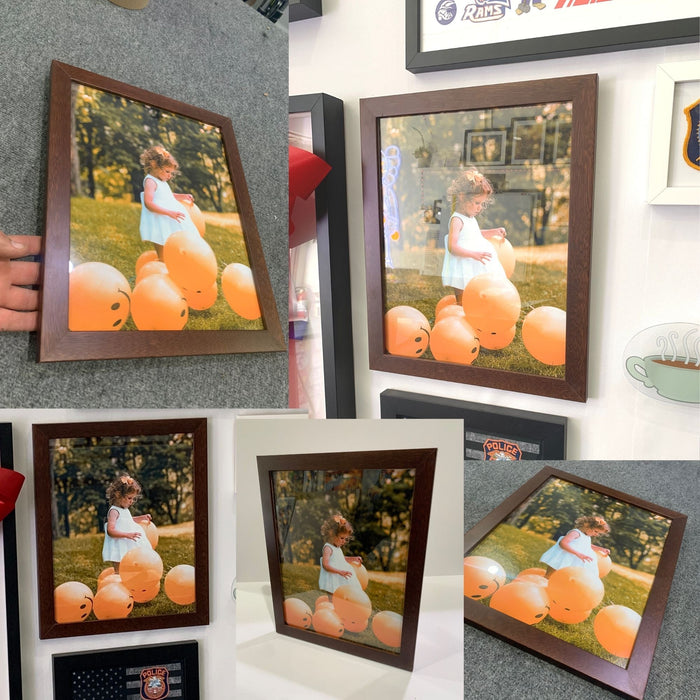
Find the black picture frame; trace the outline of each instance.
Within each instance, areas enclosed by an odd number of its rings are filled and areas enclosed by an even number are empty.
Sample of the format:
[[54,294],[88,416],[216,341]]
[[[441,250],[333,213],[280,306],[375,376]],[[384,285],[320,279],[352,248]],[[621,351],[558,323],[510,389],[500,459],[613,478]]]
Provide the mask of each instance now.
[[319,17],[322,15],[322,0],[290,0],[288,5],[289,11],[289,22],[304,20]]
[[[198,641],[185,642],[99,650],[80,653],[56,654],[52,655],[54,700],[73,700],[86,697],[85,693],[76,694],[73,687],[76,677],[89,678],[91,672],[98,674],[100,689],[104,694],[104,673],[108,672],[111,679],[121,672],[132,679],[132,683],[138,683],[141,691],[136,694],[136,686],[130,686],[131,697],[152,698],[176,697],[170,690],[179,692],[177,697],[183,700],[200,700],[199,680]],[[162,680],[150,693],[143,686],[151,676]],[[111,687],[116,693],[120,691],[126,696],[125,686]],[[144,670],[143,681],[140,674]],[[174,670],[178,676],[172,676]]]
[[406,69],[415,74],[425,72],[565,57],[695,42],[698,38],[697,13],[686,18],[659,22],[612,27],[604,29],[509,41],[504,41],[425,52],[421,51],[421,3],[428,0],[406,0],[405,9],[406,24],[405,31],[406,54],[405,59]]
[[381,419],[462,419],[464,423],[463,436],[464,440],[463,455],[465,460],[561,460],[566,458],[567,424],[569,420],[565,417],[538,413],[389,389],[380,394]]
[[[4,579],[1,584],[5,587],[0,593],[0,603],[5,607],[6,630],[1,633],[6,634],[7,658],[0,661],[0,691],[13,700],[22,700],[22,676],[20,634],[19,603],[17,557],[16,519],[14,511],[7,515],[0,524],[0,530],[2,537],[0,544],[3,559]],[[10,423],[0,423],[0,466],[6,469],[14,469],[13,454],[12,427]]]
[[[560,480],[579,489],[582,494],[598,496],[648,512],[652,516],[668,520],[668,528],[658,554],[658,561],[642,612],[638,629],[633,637],[627,663],[618,665],[607,658],[605,654],[598,655],[539,628],[536,621],[527,624],[514,616],[493,609],[489,604],[489,598],[510,576],[499,582],[494,574],[494,590],[487,586],[477,594],[472,595],[465,577],[464,616],[465,622],[494,635],[625,697],[642,700],[648,679],[676,566],[687,519],[686,515],[555,468],[545,467],[533,476],[464,535],[464,559],[511,516],[515,516],[551,479]],[[588,613],[593,617],[601,608],[610,605],[612,600],[608,595]],[[538,576],[531,569],[520,573]],[[614,659],[613,652],[608,652],[609,658]],[[631,526],[634,532],[638,523]]]
[[[482,166],[505,165],[507,157],[507,129],[472,129],[465,131],[463,155],[463,163],[468,164]],[[486,152],[486,143],[488,139],[495,139],[498,143],[498,157],[493,157],[489,158]],[[478,157],[481,149],[482,157]]]
[[316,237],[318,246],[321,319],[326,418],[352,418],[356,416],[351,306],[348,302],[350,296],[349,243],[343,101],[324,92],[304,95],[289,96],[289,114],[310,113],[311,123],[313,152],[331,166],[331,170],[315,190],[316,220]]
[[[290,455],[262,455],[257,457],[275,629],[277,633],[314,644],[409,671],[413,669],[427,540],[437,448],[366,451],[336,453],[321,453]],[[402,521],[401,528],[408,526],[408,553],[401,586],[402,604],[402,620],[396,639],[398,645],[390,647],[373,635],[375,618],[386,613],[373,608],[360,632],[369,637],[345,639],[345,630],[341,630],[341,637],[312,630],[312,615],[302,625],[295,625],[285,619],[285,593],[283,581],[283,554],[280,535],[289,531],[284,515],[290,510],[281,500],[275,487],[276,473],[304,472],[304,478],[324,484],[324,489],[341,489],[336,482],[325,481],[324,472],[333,472],[328,477],[349,476],[361,472],[363,488],[380,473],[393,483],[385,488],[393,489],[399,472],[412,472],[412,496],[404,495],[410,514]],[[368,591],[373,584],[370,571],[369,581],[364,584]],[[299,591],[298,595],[315,595],[314,591]],[[316,597],[316,606],[323,597],[328,601],[328,596]],[[330,602],[336,604],[335,595],[331,594]],[[375,489],[382,490],[377,482]]]

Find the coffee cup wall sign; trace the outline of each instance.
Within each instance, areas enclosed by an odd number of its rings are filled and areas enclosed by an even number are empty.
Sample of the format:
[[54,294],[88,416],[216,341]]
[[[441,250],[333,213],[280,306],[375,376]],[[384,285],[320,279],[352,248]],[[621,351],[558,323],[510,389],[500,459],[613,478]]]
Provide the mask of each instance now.
[[625,349],[624,357],[627,377],[637,389],[651,398],[688,404],[700,404],[700,325],[693,323],[679,323],[663,324],[647,328],[634,336]]

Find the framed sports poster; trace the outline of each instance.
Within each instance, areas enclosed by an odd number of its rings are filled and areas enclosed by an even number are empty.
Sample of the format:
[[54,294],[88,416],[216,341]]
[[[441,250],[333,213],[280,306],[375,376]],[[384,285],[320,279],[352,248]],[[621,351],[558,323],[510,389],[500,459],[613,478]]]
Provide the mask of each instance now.
[[697,5],[693,0],[676,0],[672,3],[660,3],[654,0],[479,0],[406,0],[406,68],[413,73],[598,53],[698,41]]

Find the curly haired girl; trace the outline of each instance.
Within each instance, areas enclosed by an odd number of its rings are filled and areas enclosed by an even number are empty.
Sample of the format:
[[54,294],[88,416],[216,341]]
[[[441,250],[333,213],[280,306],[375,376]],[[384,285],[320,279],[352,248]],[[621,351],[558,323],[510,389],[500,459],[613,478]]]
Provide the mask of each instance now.
[[322,556],[320,560],[321,568],[319,578],[319,589],[332,593],[341,585],[352,584],[360,587],[360,583],[357,577],[352,563],[362,564],[362,557],[346,557],[341,549],[352,537],[354,527],[341,515],[337,512],[323,522],[320,531],[325,540],[322,550]]

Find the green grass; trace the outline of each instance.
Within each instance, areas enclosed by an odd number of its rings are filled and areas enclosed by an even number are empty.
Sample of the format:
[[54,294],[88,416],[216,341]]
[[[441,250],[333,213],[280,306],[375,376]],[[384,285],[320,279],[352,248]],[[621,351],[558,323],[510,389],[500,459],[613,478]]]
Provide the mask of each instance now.
[[[602,608],[609,605],[623,605],[643,614],[650,586],[612,570],[602,581],[605,589],[604,598],[585,621],[577,624],[560,623],[549,617],[537,624],[537,628],[622,667],[626,667],[627,661],[606,652],[597,641],[593,629],[593,621],[597,612]],[[508,584],[521,570],[533,567],[545,568],[545,565],[539,562],[539,557],[553,544],[552,540],[540,535],[521,530],[511,525],[500,524],[468,554],[489,557],[500,563],[506,572]],[[489,605],[488,599],[480,602],[484,605]]]
[[[302,600],[314,611],[317,598],[322,595],[332,596],[318,589],[318,583],[320,567],[316,565],[304,564],[288,564],[282,563],[282,585],[285,598],[294,597]],[[385,610],[396,612],[403,615],[405,586],[401,583],[382,583],[370,580],[365,591],[372,604],[372,615]],[[371,617],[367,629],[362,632],[356,633],[346,631],[342,638],[348,641],[391,651],[395,651],[378,640],[371,631]]]
[[[140,204],[111,201],[98,201],[82,197],[71,199],[71,260],[74,266],[84,262],[99,261],[115,267],[126,277],[133,290],[135,279],[135,263],[140,254],[154,248],[151,244],[141,240],[139,230],[141,208]],[[233,312],[223,296],[219,287],[219,294],[216,302],[211,308],[203,311],[190,310],[185,330],[209,330],[262,329],[262,320],[246,320]],[[224,226],[207,223],[205,239],[216,255],[219,273],[230,263],[235,262],[250,265],[241,228],[234,225]],[[122,330],[137,330],[130,317]]]
[[[526,274],[522,263],[519,264],[511,281],[515,284],[521,299],[521,313],[516,325],[516,335],[512,343],[502,350],[493,351],[482,348],[472,366],[493,369],[498,369],[564,379],[565,367],[546,365],[537,360],[524,348],[521,333],[522,322],[527,313],[537,306],[547,305],[566,309],[566,267],[564,263],[550,263],[546,265],[528,264]],[[387,272],[385,306],[387,310],[395,306],[406,305],[416,308],[424,314],[432,326],[435,321],[435,308],[439,300],[453,292],[443,286],[441,276],[421,274],[419,269],[397,268]],[[429,349],[420,359],[434,360]]]
[[[105,535],[95,534],[53,540],[54,566],[54,588],[59,585],[68,581],[78,581],[88,586],[95,593],[97,589],[97,580],[100,573],[110,565],[102,560],[102,548]],[[177,537],[160,537],[156,550],[163,561],[163,578],[175,565],[184,564],[194,565],[194,538],[191,534]],[[129,617],[141,617],[195,612],[196,605],[178,605],[169,600],[164,591],[162,579],[161,590],[153,600],[146,603],[136,603]],[[87,619],[94,620],[94,613]]]

